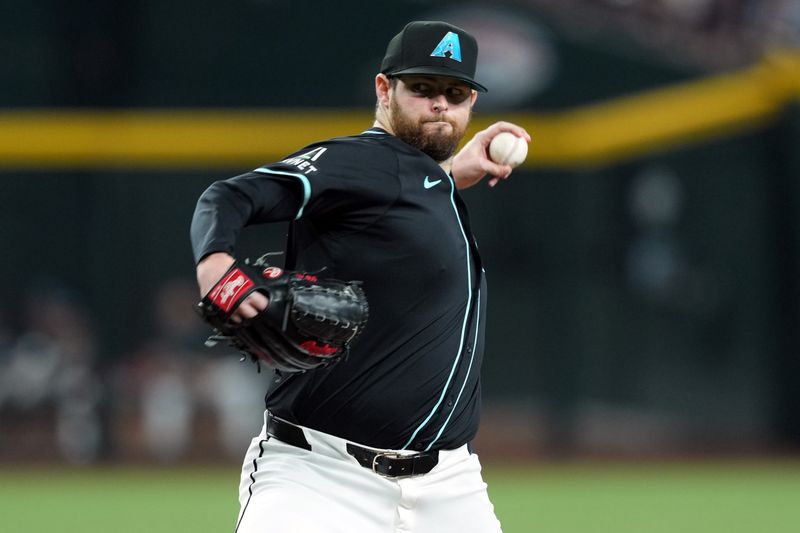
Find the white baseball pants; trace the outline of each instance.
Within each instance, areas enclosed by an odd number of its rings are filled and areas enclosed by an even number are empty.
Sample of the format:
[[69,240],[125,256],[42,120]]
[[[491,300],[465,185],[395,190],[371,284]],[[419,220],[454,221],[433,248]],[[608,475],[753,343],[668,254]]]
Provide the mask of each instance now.
[[469,453],[466,445],[454,450],[440,450],[438,463],[429,473],[411,477],[388,478],[360,465],[346,450],[347,441],[331,435],[303,427],[303,432],[312,450],[306,450],[266,436],[266,423],[262,433],[252,441],[244,460],[240,488],[240,512],[236,527],[238,533],[501,533],[501,528],[488,497],[477,455]]

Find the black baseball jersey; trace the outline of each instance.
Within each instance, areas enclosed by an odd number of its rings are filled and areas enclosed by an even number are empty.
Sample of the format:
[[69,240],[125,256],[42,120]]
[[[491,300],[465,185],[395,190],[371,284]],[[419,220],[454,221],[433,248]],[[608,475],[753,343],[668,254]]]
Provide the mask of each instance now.
[[192,225],[192,239],[196,260],[218,250],[233,254],[238,232],[244,225],[290,219],[285,268],[313,272],[343,280],[361,280],[371,309],[367,326],[352,346],[349,357],[332,367],[295,374],[278,374],[266,397],[266,406],[279,417],[365,445],[382,448],[423,450],[455,448],[472,440],[477,431],[480,407],[480,370],[483,354],[486,296],[484,275],[464,205],[450,176],[429,156],[381,129],[376,127],[359,135],[334,139],[308,146],[280,162],[212,185],[200,198]]

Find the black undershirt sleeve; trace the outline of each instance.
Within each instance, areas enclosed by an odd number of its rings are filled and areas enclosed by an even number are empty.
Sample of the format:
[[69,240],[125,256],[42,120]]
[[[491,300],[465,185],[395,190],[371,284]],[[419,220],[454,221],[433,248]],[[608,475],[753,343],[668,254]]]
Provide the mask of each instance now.
[[190,232],[194,258],[197,263],[210,254],[216,252],[225,252],[232,255],[241,230],[246,226],[259,223],[287,221],[295,218],[302,201],[302,192],[296,181],[251,172],[225,180],[215,182],[200,196],[192,219]]

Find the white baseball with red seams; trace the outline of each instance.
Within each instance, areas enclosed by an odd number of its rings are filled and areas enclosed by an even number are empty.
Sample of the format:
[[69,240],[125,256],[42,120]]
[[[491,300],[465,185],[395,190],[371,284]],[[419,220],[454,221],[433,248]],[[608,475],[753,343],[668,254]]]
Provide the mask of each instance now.
[[489,148],[489,156],[495,163],[517,167],[526,159],[528,148],[526,140],[509,132],[501,132],[494,137],[491,142]]

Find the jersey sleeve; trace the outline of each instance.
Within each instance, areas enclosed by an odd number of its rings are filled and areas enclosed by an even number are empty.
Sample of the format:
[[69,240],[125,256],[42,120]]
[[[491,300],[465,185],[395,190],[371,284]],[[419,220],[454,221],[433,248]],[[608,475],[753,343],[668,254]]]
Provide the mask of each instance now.
[[397,174],[398,161],[392,151],[377,143],[355,138],[341,138],[311,145],[275,163],[263,166],[245,174],[213,183],[203,194],[198,201],[191,224],[191,238],[195,262],[214,252],[232,253],[242,228],[254,224],[295,220],[303,218],[317,221],[355,213],[365,213],[368,208],[390,204],[399,193]]
[[190,235],[195,261],[198,262],[208,255],[215,252],[225,252],[232,255],[241,230],[246,226],[259,223],[287,221],[295,217],[303,197],[303,191],[294,181],[279,177],[269,177],[253,171],[229,179],[215,182],[201,195],[196,205],[191,224]]
[[279,163],[258,168],[254,172],[267,176],[278,177],[294,181],[299,195],[300,205],[295,215],[295,219],[306,218],[317,220],[354,212],[366,207],[384,205],[394,200],[399,192],[399,184],[397,180],[398,162],[396,155],[388,148],[374,140],[350,137],[332,140],[308,146],[284,159]]

